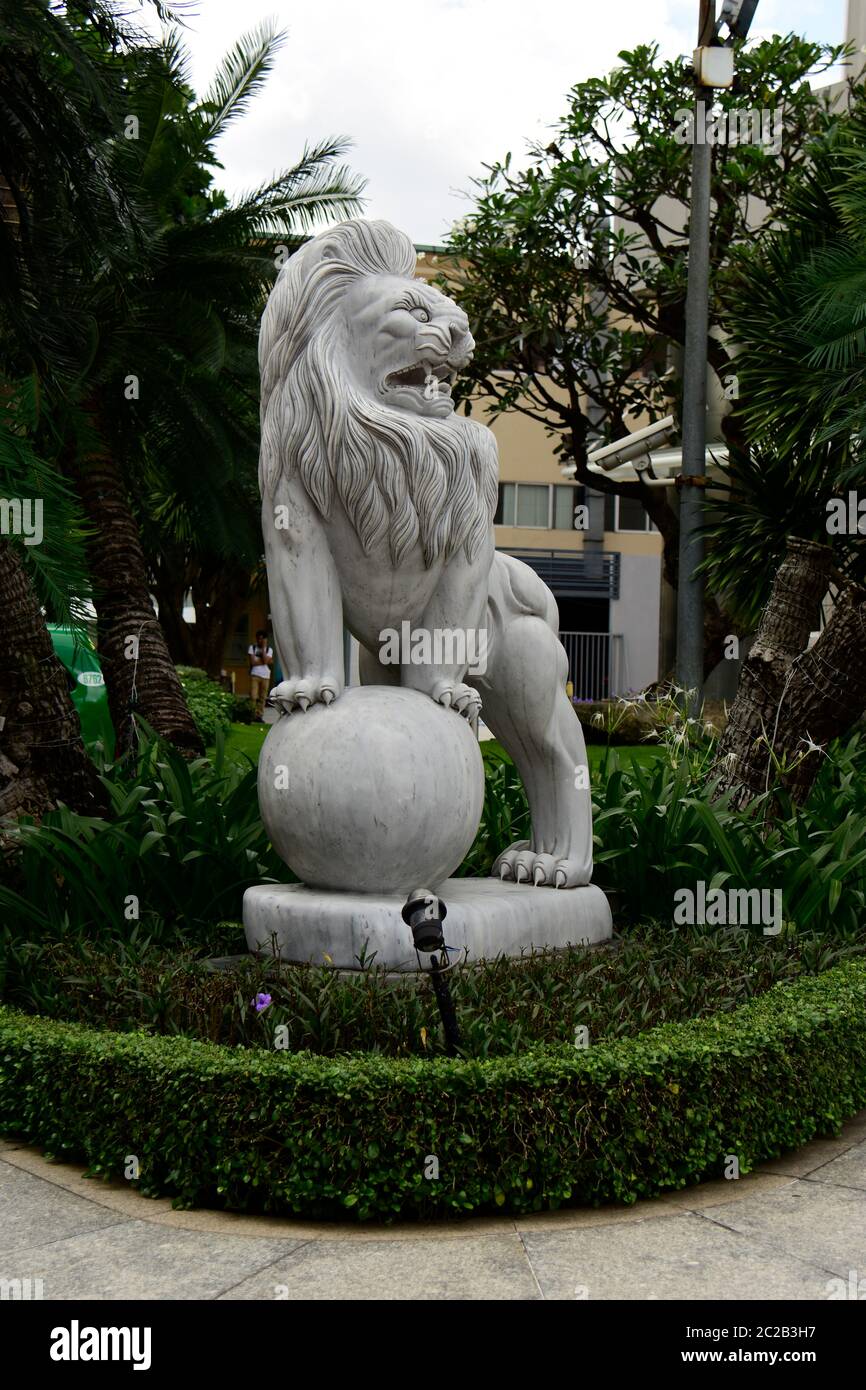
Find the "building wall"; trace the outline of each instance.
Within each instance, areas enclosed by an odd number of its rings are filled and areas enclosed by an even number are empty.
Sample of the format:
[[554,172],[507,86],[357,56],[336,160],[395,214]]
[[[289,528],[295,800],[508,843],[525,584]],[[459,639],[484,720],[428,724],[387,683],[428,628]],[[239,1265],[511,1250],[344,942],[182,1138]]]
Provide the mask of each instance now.
[[659,620],[661,601],[661,554],[632,552],[622,552],[620,563],[620,597],[610,603],[610,631],[623,634],[624,666],[622,677],[623,689],[619,693],[640,691],[659,678],[660,633]]
[[[658,532],[624,532],[605,530],[602,550],[621,554],[620,598],[610,604],[608,631],[623,635],[626,688],[639,689],[659,678],[661,565],[662,541]],[[506,483],[562,485],[571,481],[564,476],[554,449],[555,439],[549,437],[542,425],[515,410],[493,417],[483,397],[472,404],[472,417],[491,427],[498,444],[500,481]],[[524,550],[581,552],[584,548],[584,533],[573,529],[527,527],[496,525],[495,530],[496,548],[509,552]],[[433,248],[420,248],[417,274],[426,279],[434,279],[445,268],[446,260]],[[569,602],[569,613],[579,615],[581,599]],[[595,624],[587,618],[586,629],[595,630]],[[562,628],[570,628],[572,618]]]

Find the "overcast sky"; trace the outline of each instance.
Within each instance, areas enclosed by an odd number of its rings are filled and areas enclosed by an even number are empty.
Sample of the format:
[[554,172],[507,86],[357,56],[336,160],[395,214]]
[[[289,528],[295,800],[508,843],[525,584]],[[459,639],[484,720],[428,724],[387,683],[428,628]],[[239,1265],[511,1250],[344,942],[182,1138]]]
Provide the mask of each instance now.
[[[245,30],[273,16],[289,35],[266,89],[220,143],[225,173],[217,179],[230,195],[249,189],[296,160],[305,142],[340,133],[353,139],[350,166],[367,179],[367,215],[388,218],[419,243],[440,243],[452,221],[469,209],[464,195],[481,168],[512,150],[516,158],[565,111],[565,94],[576,81],[608,71],[620,49],[655,40],[665,58],[690,53],[694,45],[698,0],[424,0],[416,5],[402,0],[197,0],[185,13],[196,90],[203,93],[221,56]],[[842,42],[846,0],[761,0],[752,34],[796,31],[815,41]]]

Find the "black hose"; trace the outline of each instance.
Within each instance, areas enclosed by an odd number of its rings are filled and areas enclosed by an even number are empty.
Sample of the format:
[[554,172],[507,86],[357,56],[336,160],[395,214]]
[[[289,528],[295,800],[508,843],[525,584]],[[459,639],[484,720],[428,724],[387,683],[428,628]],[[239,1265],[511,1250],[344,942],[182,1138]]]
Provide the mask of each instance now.
[[440,959],[434,954],[431,958],[431,980],[442,1022],[447,1055],[455,1056],[460,1044],[460,1032],[453,1000],[447,975],[447,966],[443,967],[440,963]]

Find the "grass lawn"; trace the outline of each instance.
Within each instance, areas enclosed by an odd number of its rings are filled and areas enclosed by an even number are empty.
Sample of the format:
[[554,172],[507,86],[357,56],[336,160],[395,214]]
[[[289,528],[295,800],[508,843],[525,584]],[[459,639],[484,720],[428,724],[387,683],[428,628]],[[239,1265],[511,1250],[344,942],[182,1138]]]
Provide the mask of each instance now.
[[[638,764],[643,767],[649,766],[656,761],[663,752],[661,745],[650,743],[644,743],[635,745],[624,745],[614,744],[613,747],[624,766]],[[588,762],[592,770],[597,769],[606,751],[605,747],[601,745],[588,745],[587,750]]]
[[[247,757],[254,763],[257,763],[263,741],[270,726],[258,723],[250,724],[233,723],[226,740],[226,754],[235,761],[243,763]],[[615,745],[618,754],[623,762],[638,763],[643,766],[651,764],[660,754],[659,746],[652,744],[641,744],[637,745]],[[587,750],[590,769],[596,769],[601,761],[605,750],[602,745],[590,745]]]
[[[246,758],[257,764],[262,744],[270,726],[262,723],[243,724],[233,723],[226,737],[226,756],[239,763],[244,763]],[[212,754],[214,750],[209,748],[208,752]]]

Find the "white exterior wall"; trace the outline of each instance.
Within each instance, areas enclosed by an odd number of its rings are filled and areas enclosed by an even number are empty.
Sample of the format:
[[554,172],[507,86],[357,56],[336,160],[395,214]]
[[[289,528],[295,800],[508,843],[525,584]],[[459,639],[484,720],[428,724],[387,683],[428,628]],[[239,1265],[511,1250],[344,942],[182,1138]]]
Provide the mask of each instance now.
[[660,609],[661,591],[661,555],[620,554],[620,598],[610,602],[610,632],[623,635],[622,689],[617,694],[641,690],[659,678]]

